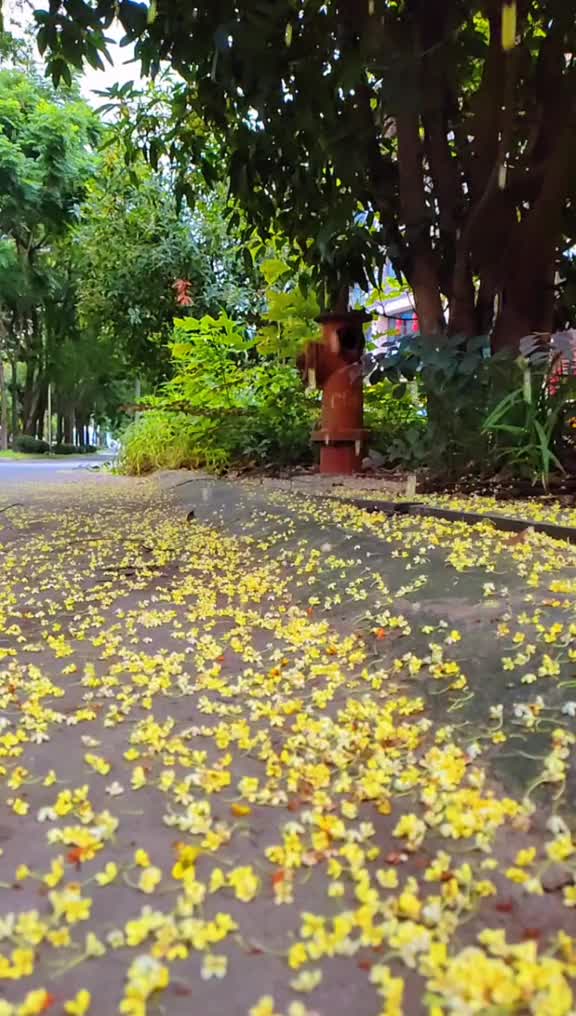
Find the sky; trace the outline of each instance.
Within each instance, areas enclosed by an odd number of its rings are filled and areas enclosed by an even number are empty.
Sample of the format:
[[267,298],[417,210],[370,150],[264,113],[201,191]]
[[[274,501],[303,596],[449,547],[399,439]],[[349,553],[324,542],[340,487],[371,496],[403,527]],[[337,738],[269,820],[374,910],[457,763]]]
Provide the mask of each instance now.
[[[106,69],[102,72],[87,66],[81,80],[81,90],[84,98],[96,107],[102,104],[102,98],[94,94],[96,90],[101,92],[116,83],[122,84],[129,80],[140,81],[139,63],[130,62],[133,58],[133,47],[119,48],[118,43],[123,34],[119,27],[113,26],[107,34],[116,42],[109,47],[113,65],[106,64]],[[4,0],[4,17],[7,30],[18,31],[30,26],[34,20],[32,14],[34,7],[42,8],[42,2],[32,3],[27,0]]]

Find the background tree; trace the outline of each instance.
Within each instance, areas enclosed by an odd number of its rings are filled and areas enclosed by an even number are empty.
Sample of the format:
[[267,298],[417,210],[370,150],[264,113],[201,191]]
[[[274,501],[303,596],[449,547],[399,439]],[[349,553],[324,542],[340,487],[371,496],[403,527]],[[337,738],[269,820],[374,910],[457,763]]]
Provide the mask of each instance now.
[[23,431],[33,436],[41,427],[46,407],[49,343],[47,305],[52,304],[52,323],[56,310],[52,297],[54,272],[59,270],[52,258],[53,249],[78,216],[79,205],[94,164],[94,145],[97,139],[98,124],[90,108],[69,91],[55,97],[48,86],[31,75],[17,70],[2,70],[0,74],[0,238],[4,270],[0,286],[4,326],[4,349],[12,363],[13,389],[18,361],[24,364],[24,376],[21,394]]
[[[89,421],[117,418],[119,406],[133,403],[136,377],[154,383],[164,377],[168,354],[165,348],[178,307],[175,283],[184,279],[190,294],[194,314],[253,311],[258,301],[237,242],[224,223],[225,194],[217,190],[208,194],[204,183],[194,212],[178,203],[174,182],[163,166],[154,172],[140,156],[127,168],[121,152],[92,109],[78,97],[75,87],[65,87],[56,94],[47,82],[39,78],[26,50],[11,44],[8,59],[15,65],[0,71],[0,423],[1,441],[5,446],[9,431],[44,437],[48,384],[52,385],[52,405],[58,417],[56,437],[59,443],[87,443]],[[8,427],[8,386],[12,413]]]
[[100,155],[98,174],[90,180],[78,223],[70,238],[70,254],[76,267],[78,312],[82,326],[96,338],[117,346],[136,372],[154,382],[164,375],[167,353],[164,346],[171,334],[174,316],[179,314],[175,285],[178,279],[190,283],[191,311],[196,315],[225,311],[236,314],[244,310],[250,301],[250,285],[236,238],[227,233],[223,215],[224,199],[217,193],[199,197],[193,214],[177,206],[171,180],[152,170],[139,158],[128,173],[120,147],[112,145]]
[[480,0],[283,0],[265,5],[255,0],[224,4],[161,0],[151,5],[103,0],[95,7],[83,0],[49,0],[46,11],[37,13],[38,40],[56,80],[85,59],[97,65],[105,48],[105,31],[117,13],[146,73],[155,74],[167,60],[184,81],[174,92],[173,123],[163,147],[179,157],[183,181],[200,144],[187,126],[194,116],[218,129],[226,141],[231,185],[252,221],[263,227],[274,220],[331,279],[342,273],[362,282],[377,259],[386,254],[412,287],[422,331],[434,335],[449,330],[467,336],[492,330],[494,346],[515,345],[523,334],[553,327],[556,273],[573,238],[569,216],[574,194],[574,61],[576,25],[574,0]]

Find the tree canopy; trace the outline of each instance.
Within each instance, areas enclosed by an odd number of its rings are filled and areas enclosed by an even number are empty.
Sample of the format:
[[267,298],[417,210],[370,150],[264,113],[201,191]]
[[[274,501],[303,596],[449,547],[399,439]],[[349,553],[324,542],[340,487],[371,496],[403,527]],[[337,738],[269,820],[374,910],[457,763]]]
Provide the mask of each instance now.
[[179,279],[187,282],[193,314],[200,315],[221,311],[238,312],[250,299],[250,287],[234,237],[227,233],[222,211],[224,199],[218,194],[200,196],[193,216],[176,206],[170,179],[151,171],[141,158],[127,171],[120,147],[112,145],[100,154],[97,174],[90,180],[78,223],[69,240],[77,272],[78,313],[84,328],[122,348],[133,368],[154,380],[162,376],[167,356],[165,345],[171,333],[174,316],[179,312],[176,285]]
[[155,75],[167,61],[182,79],[173,92],[172,123],[163,138],[155,138],[156,157],[166,150],[178,159],[183,179],[203,161],[204,141],[190,123],[206,122],[225,139],[230,186],[253,222],[264,228],[274,221],[337,290],[337,281],[365,283],[387,255],[413,288],[422,331],[433,335],[445,329],[449,309],[449,330],[466,336],[493,330],[495,345],[515,344],[524,333],[552,328],[558,273],[574,235],[571,209],[574,187],[574,61],[576,24],[574,0],[481,0],[293,0],[229,2],[162,0],[147,5],[129,0],[49,0],[46,11],[37,12],[38,40],[55,80],[67,76],[67,67],[101,63],[106,46],[106,32],[116,14],[146,73]]
[[[99,129],[98,122],[90,108],[71,91],[55,95],[47,84],[32,74],[15,69],[0,70],[0,244],[3,269],[0,278],[0,312],[2,316],[2,356],[12,360],[14,376],[18,361],[26,365],[21,394],[23,428],[33,434],[45,410],[47,381],[57,338],[71,312],[69,302],[61,298],[66,270],[56,254],[68,229],[77,221],[88,178],[94,171],[95,146]],[[16,403],[16,380],[13,376],[13,402]]]
[[[44,431],[49,385],[58,419],[57,437],[71,444],[74,430],[85,444],[89,419],[113,421],[120,405],[133,403],[136,377],[153,384],[163,377],[169,354],[166,348],[179,307],[177,285],[185,286],[194,314],[240,313],[258,302],[235,236],[228,231],[223,214],[226,194],[198,188],[195,214],[177,204],[173,178],[162,166],[156,173],[139,154],[127,169],[121,147],[99,115],[79,96],[76,83],[56,89],[37,73],[26,49],[0,38],[0,53],[10,66],[0,69],[0,368],[1,440],[6,445],[8,431],[41,437]],[[8,425],[8,388],[12,412]]]

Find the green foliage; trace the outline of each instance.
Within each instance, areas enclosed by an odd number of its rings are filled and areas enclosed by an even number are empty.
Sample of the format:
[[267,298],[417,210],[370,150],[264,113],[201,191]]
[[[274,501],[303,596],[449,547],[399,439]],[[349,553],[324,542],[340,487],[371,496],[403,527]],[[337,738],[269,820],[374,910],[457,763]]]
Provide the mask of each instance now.
[[204,414],[199,411],[184,412],[173,409],[153,409],[145,413],[123,433],[118,467],[127,474],[138,475],[159,469],[202,468],[218,473],[234,468],[269,465],[279,466],[309,461],[311,457],[310,437],[314,408],[306,398],[299,379],[292,368],[277,366],[274,377],[260,375],[257,384],[265,382],[259,393],[254,391],[253,405],[235,411],[227,405],[215,406]]
[[174,340],[170,343],[173,377],[161,387],[160,395],[145,400],[151,408],[127,430],[122,442],[121,467],[128,472],[138,473],[156,468],[201,467],[220,472],[232,467],[263,465],[285,465],[310,460],[310,435],[317,406],[316,397],[306,393],[295,366],[258,354],[256,336],[251,337],[224,312],[217,317],[186,318],[175,321]]
[[[27,433],[41,435],[48,382],[55,383],[64,343],[74,342],[77,336],[72,273],[65,240],[76,221],[88,182],[95,168],[95,148],[100,138],[100,125],[93,111],[71,90],[56,95],[49,84],[28,68],[0,71],[0,315],[1,321],[0,356],[23,369],[15,371],[18,382],[12,389],[12,429],[15,433],[20,425]],[[53,386],[54,401],[58,407],[59,395]]]
[[403,340],[395,352],[377,357],[376,377],[387,378],[394,384],[398,395],[404,395],[410,383],[416,383],[426,410],[426,429],[412,429],[400,436],[394,451],[402,463],[410,466],[426,464],[436,471],[452,475],[474,463],[485,467],[488,442],[482,428],[482,422],[493,403],[496,380],[510,371],[508,355],[489,356],[488,338],[483,335],[467,341],[459,337],[438,339],[435,343],[416,335]]
[[108,27],[116,17],[140,60],[143,74],[158,77],[168,62],[177,76],[160,98],[156,84],[148,96],[131,97],[131,87],[117,86],[108,97],[118,111],[118,124],[134,149],[142,144],[153,165],[169,159],[174,166],[180,192],[192,196],[200,173],[210,184],[226,175],[252,226],[282,231],[314,271],[318,293],[326,282],[330,300],[353,280],[366,289],[377,281],[386,255],[414,289],[423,328],[432,335],[446,326],[443,305],[450,304],[450,325],[470,336],[491,328],[496,293],[505,293],[496,327],[497,343],[513,343],[533,329],[545,327],[548,281],[560,254],[573,248],[575,206],[573,80],[576,24],[574,0],[555,0],[517,5],[517,45],[503,48],[501,5],[429,0],[424,3],[374,2],[236,2],[165,0],[155,5],[152,19],[145,3],[111,0],[55,0],[36,14],[38,41],[54,80],[67,79],[71,68],[101,64]]
[[246,313],[254,293],[235,237],[226,233],[225,199],[217,194],[198,200],[193,216],[177,208],[170,181],[155,173],[140,159],[128,174],[119,146],[112,145],[102,153],[98,177],[91,180],[73,240],[73,255],[77,269],[78,308],[82,326],[96,336],[110,339],[135,369],[155,382],[165,376],[167,365],[165,349],[171,333],[174,315],[178,312],[174,283],[181,279],[189,281],[194,314],[200,317],[223,309],[231,313]]
[[[576,381],[573,377],[557,378],[558,357],[538,354],[530,360],[512,357],[508,352],[489,356],[486,338],[441,340],[436,346],[416,336],[403,342],[395,353],[378,357],[377,377],[388,379],[395,396],[405,399],[410,385],[417,384],[426,417],[406,421],[406,426],[400,426],[389,445],[380,449],[391,458],[408,467],[426,466],[448,478],[471,468],[486,475],[504,468],[512,476],[539,481],[547,488],[552,470],[562,468],[562,446],[567,457],[572,454],[568,427],[576,394]],[[528,344],[538,352],[536,341]]]
[[46,454],[51,449],[47,442],[28,435],[17,435],[13,441],[13,451],[29,454],[40,455]]
[[20,248],[28,242],[44,244],[48,237],[62,234],[71,221],[75,219],[85,183],[94,166],[94,146],[98,141],[99,127],[97,119],[88,105],[70,94],[54,95],[47,84],[17,70],[1,70],[0,75],[0,222],[3,232],[11,236]]
[[198,439],[198,430],[195,420],[187,414],[170,411],[155,410],[144,414],[130,425],[123,434],[118,464],[121,471],[133,475],[141,475],[160,469],[177,469],[201,465],[195,458],[195,451]]
[[415,385],[401,387],[385,379],[374,384],[366,386],[364,394],[365,414],[365,425],[370,431],[370,446],[382,454],[391,465],[401,459],[405,465],[413,465],[408,460],[408,442],[412,441],[422,443],[425,434],[426,426],[422,408]]
[[[246,315],[256,309],[259,299],[235,236],[227,230],[224,193],[199,193],[194,215],[177,207],[172,178],[153,172],[141,157],[128,170],[119,147],[112,142],[95,114],[70,88],[57,93],[31,70],[0,71],[0,358],[17,366],[12,429],[42,436],[48,383],[52,386],[53,407],[59,418],[59,435],[71,443],[73,424],[82,429],[91,416],[109,426],[119,423],[122,405],[132,404],[136,377],[149,386],[165,378],[169,360],[166,349],[177,307],[174,283],[181,278],[190,283],[194,314],[217,313],[223,308]],[[107,147],[95,151],[103,139]]]
[[304,280],[294,275],[293,266],[287,261],[277,258],[266,258],[258,266],[268,285],[264,293],[265,307],[262,316],[263,323],[257,333],[257,348],[262,355],[274,356],[280,360],[294,361],[308,342],[319,336],[319,329],[315,320],[320,312],[320,306],[315,294],[310,288],[304,289]]
[[483,432],[492,438],[491,455],[495,462],[512,473],[542,484],[544,490],[548,488],[551,473],[555,469],[563,471],[563,466],[556,452],[559,435],[559,427],[567,405],[571,403],[576,395],[576,377],[567,377],[554,383],[553,378],[554,361],[536,364],[519,357],[516,363],[517,384],[493,409],[483,423]]

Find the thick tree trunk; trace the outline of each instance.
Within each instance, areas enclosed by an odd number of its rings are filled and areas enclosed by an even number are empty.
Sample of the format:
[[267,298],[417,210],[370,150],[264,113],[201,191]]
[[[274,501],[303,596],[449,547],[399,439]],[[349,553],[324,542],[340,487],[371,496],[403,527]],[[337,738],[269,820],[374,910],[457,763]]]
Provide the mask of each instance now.
[[410,283],[414,296],[415,307],[418,320],[420,333],[425,336],[431,336],[443,334],[445,330],[445,323],[436,270],[427,254],[414,256]]
[[406,229],[406,239],[410,252],[410,262],[407,266],[406,274],[413,293],[421,334],[431,336],[444,333],[445,323],[440,291],[440,283],[437,263],[432,248],[430,234],[431,213],[427,205],[424,183],[422,144],[420,138],[420,122],[416,111],[408,110],[399,114],[396,121],[401,202]]
[[449,306],[448,335],[470,338],[479,334],[475,302],[475,293],[470,262],[470,256],[468,251],[458,251],[451,287],[451,298]]
[[4,359],[0,353],[0,450],[8,450],[8,390],[6,380]]
[[481,276],[476,300],[476,316],[478,331],[478,335],[488,335],[492,332],[492,327],[496,314],[496,290],[492,278],[487,278]]
[[[350,290],[348,285],[340,286],[333,300],[333,305],[330,309],[337,313],[347,313],[349,309],[349,298]],[[137,401],[139,401],[141,397],[141,384],[138,378],[137,387]]]
[[[556,139],[556,146],[549,158],[538,197],[525,217],[512,232],[508,248],[503,253],[502,265],[501,306],[493,337],[493,348],[497,350],[509,346],[515,348],[522,337],[535,332],[548,332],[552,330],[554,313],[554,277],[562,231],[564,207],[575,167],[575,159],[572,141],[572,124],[568,123]],[[574,103],[570,103],[569,110],[572,116]]]
[[63,414],[59,412],[57,417],[57,421],[56,442],[59,445],[63,443],[65,439],[64,434],[65,422]]
[[553,328],[554,300],[553,273],[544,271],[536,277],[529,262],[523,256],[518,261],[502,292],[501,306],[496,322],[492,340],[493,351],[498,351],[506,348],[517,349],[521,339],[537,332],[551,332]]

